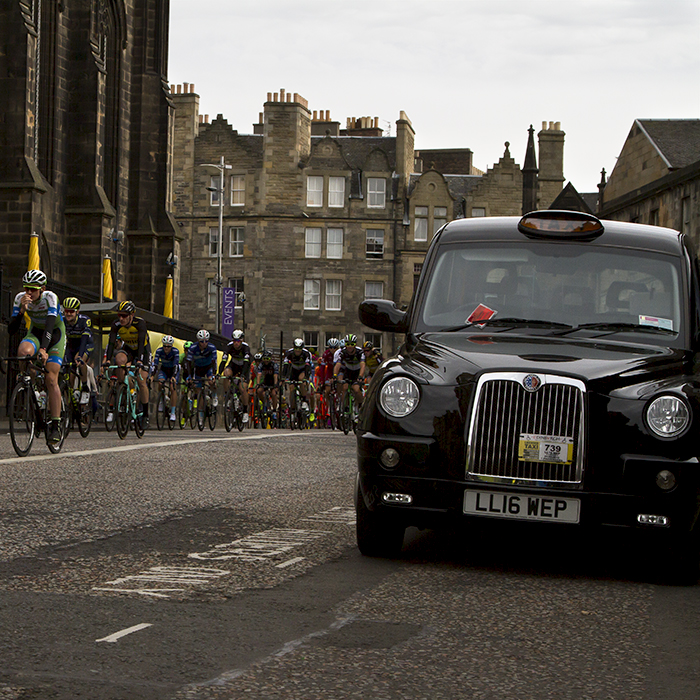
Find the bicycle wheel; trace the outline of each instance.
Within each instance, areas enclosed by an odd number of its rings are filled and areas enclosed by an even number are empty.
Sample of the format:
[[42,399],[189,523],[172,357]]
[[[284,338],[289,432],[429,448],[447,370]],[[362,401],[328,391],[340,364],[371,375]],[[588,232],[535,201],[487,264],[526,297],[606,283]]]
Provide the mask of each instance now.
[[86,404],[79,404],[78,409],[78,426],[80,434],[83,438],[87,437],[90,433],[92,421],[92,408],[89,402]]
[[165,422],[168,418],[165,391],[162,387],[159,394],[157,405],[156,422],[158,430],[162,430],[165,426]]
[[348,435],[351,427],[351,406],[349,393],[350,389],[348,389],[343,400],[342,404],[342,408],[340,413],[341,427],[345,435]]
[[234,411],[234,415],[236,426],[239,431],[243,430],[245,426],[243,422],[243,408],[241,400],[238,392],[234,390],[233,403]]
[[[171,404],[172,398],[169,391],[168,393],[166,404],[166,409],[168,414],[167,418],[167,422],[169,430],[173,430],[176,426],[177,416],[175,420],[171,420],[170,415],[171,411],[172,411],[171,407],[172,403]],[[177,414],[177,405],[176,407],[176,416]]]
[[[70,388],[67,381],[63,380],[59,385],[62,403],[66,410],[66,416],[64,432],[67,435],[72,428],[75,419],[76,423],[79,419],[78,414],[78,405]],[[62,409],[62,416],[63,414],[63,407]]]
[[206,423],[207,403],[207,394],[205,389],[201,388],[198,392],[197,397],[197,402],[196,423],[199,430],[203,432]]
[[[47,445],[50,452],[59,453],[69,432],[73,413],[72,404],[72,397],[66,383],[61,389],[61,398],[60,419],[59,423],[60,431],[60,438],[58,442],[48,442],[48,429],[46,434],[47,440]],[[45,411],[45,421],[48,426],[49,413],[47,408]]]
[[36,431],[36,422],[35,405],[31,395],[31,387],[23,383],[17,383],[14,388],[10,399],[9,410],[9,425],[12,444],[18,456],[26,456],[30,451]]
[[141,409],[137,412],[133,421],[134,432],[138,438],[142,438],[145,432],[145,417]]
[[177,416],[177,422],[180,429],[184,429],[185,426],[189,418],[189,399],[186,392],[182,391],[179,398],[176,412]]
[[224,426],[227,432],[231,431],[235,422],[233,414],[233,400],[232,395],[233,393],[230,388],[225,392],[224,399],[224,406],[223,410],[224,420]]
[[116,390],[115,413],[115,419],[117,431],[120,438],[124,439],[128,433],[131,418],[129,410],[129,392],[126,384],[120,384]]
[[218,407],[214,405],[217,398],[216,392],[215,393],[210,394],[210,402],[207,407],[207,420],[210,430],[214,430],[216,426],[217,421]]
[[105,428],[109,433],[113,430],[116,424],[116,391],[113,385],[108,390],[103,408],[104,420],[105,424]]

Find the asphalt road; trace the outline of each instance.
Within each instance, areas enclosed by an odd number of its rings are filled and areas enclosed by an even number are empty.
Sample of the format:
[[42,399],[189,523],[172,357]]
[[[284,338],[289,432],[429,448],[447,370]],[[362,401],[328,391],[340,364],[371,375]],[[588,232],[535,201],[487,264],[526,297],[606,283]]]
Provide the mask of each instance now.
[[645,554],[620,537],[572,538],[569,531],[512,530],[487,523],[479,530],[445,533],[408,531],[403,556],[395,561],[363,558],[355,549],[352,495],[355,445],[353,437],[327,431],[292,433],[247,430],[242,433],[149,430],[141,441],[131,434],[124,440],[98,430],[85,440],[72,433],[60,455],[50,455],[44,443],[36,443],[29,458],[16,458],[6,433],[0,439],[0,700],[121,700],[300,699],[531,699],[613,700],[700,699],[700,587],[661,586],[640,562]]

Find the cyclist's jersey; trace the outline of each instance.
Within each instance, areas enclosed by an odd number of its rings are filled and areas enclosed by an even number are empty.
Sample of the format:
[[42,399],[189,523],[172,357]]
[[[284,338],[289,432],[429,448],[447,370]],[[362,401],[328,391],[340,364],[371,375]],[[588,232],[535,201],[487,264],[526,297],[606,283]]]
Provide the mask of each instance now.
[[245,342],[241,342],[240,346],[237,350],[234,346],[233,341],[230,341],[224,351],[222,359],[219,368],[219,374],[228,363],[229,368],[233,371],[234,375],[239,375],[246,379],[249,377],[251,362],[251,354],[249,345]]
[[149,339],[146,321],[142,318],[135,316],[129,326],[122,326],[119,319],[115,320],[111,327],[107,350],[105,354],[106,358],[111,358],[113,350],[118,338],[123,342],[121,350],[127,352],[134,359],[147,363],[150,354]]
[[[41,294],[36,303],[30,303],[25,311],[31,322],[25,339],[38,343],[39,347],[44,349],[51,348],[60,344],[65,345],[65,327],[63,319],[59,311],[59,303],[56,294],[46,289]],[[16,332],[21,325],[22,315],[20,308],[21,300],[26,292],[22,291],[16,295],[13,305],[13,309],[9,329],[11,334]]]
[[347,370],[352,372],[359,371],[364,360],[364,352],[355,346],[355,353],[349,354],[347,346],[336,351],[334,358],[334,364],[340,363],[341,367],[341,370]]
[[295,348],[290,348],[284,357],[282,370],[286,377],[289,373],[290,369],[297,373],[304,371],[309,375],[312,367],[312,358],[310,352],[304,348],[302,348],[302,352],[298,355],[294,353]]
[[258,385],[274,386],[274,379],[275,375],[279,375],[279,365],[273,361],[266,363],[262,361],[256,365],[256,377]]
[[366,368],[369,374],[373,374],[377,369],[382,362],[383,362],[383,358],[380,352],[376,348],[365,354],[365,360]]
[[87,353],[91,353],[94,348],[93,338],[91,328],[91,321],[86,315],[78,314],[74,325],[65,324],[67,350],[73,356],[83,356]]
[[157,371],[159,367],[164,370],[168,370],[168,375],[177,379],[179,375],[180,365],[180,357],[179,350],[173,346],[169,353],[165,353],[164,349],[161,345],[155,352],[151,368],[151,373],[152,375]]
[[204,350],[200,346],[198,342],[189,347],[186,359],[187,363],[191,366],[198,368],[202,368],[212,366],[215,370],[216,366],[217,352],[216,348],[212,343],[208,343]]
[[327,348],[319,358],[318,365],[316,373],[319,383],[326,383],[332,378],[334,365],[333,359],[335,352],[334,348]]

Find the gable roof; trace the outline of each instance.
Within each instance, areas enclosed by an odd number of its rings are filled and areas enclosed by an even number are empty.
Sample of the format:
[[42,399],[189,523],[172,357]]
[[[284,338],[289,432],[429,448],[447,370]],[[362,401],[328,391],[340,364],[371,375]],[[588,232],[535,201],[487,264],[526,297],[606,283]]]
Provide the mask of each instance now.
[[700,160],[700,119],[677,119],[655,120],[640,119],[636,122],[653,144],[670,169],[674,170],[685,167]]

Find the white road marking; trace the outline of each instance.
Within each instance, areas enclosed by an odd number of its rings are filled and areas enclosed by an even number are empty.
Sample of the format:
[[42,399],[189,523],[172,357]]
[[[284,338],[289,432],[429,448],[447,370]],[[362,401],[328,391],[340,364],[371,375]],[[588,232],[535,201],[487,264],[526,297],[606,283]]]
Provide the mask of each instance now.
[[204,443],[224,441],[242,441],[271,439],[285,437],[328,437],[337,431],[308,431],[283,433],[268,431],[264,433],[247,436],[236,436],[197,438],[147,443],[140,440],[132,444],[88,450],[65,451],[55,454],[31,455],[24,457],[16,457],[0,459],[0,465],[26,463],[32,461],[41,461],[68,458],[76,458],[101,454],[142,450],[150,448],[167,447],[189,444]]
[[278,568],[282,569],[288,567],[305,560],[305,557],[296,557],[287,561],[276,565],[276,568]]
[[101,639],[94,640],[97,642],[102,642],[115,643],[121,638],[125,636],[149,627],[153,625],[150,623],[141,623],[108,636]]
[[105,587],[132,583],[141,584],[148,582],[155,583],[190,585],[200,585],[222,576],[228,575],[230,571],[221,569],[186,567],[163,567],[157,566],[137,574],[123,577],[105,583],[100,587],[93,587],[93,590],[118,592],[123,593],[130,593],[161,598],[169,598],[164,592],[184,592],[185,588],[164,588],[160,589],[142,588],[109,588]]
[[194,559],[219,561],[234,559],[246,562],[262,562],[301,546],[331,533],[324,531],[316,531],[286,528],[274,528],[267,531],[252,534],[244,538],[228,543],[217,545],[205,552],[192,553],[187,556]]

